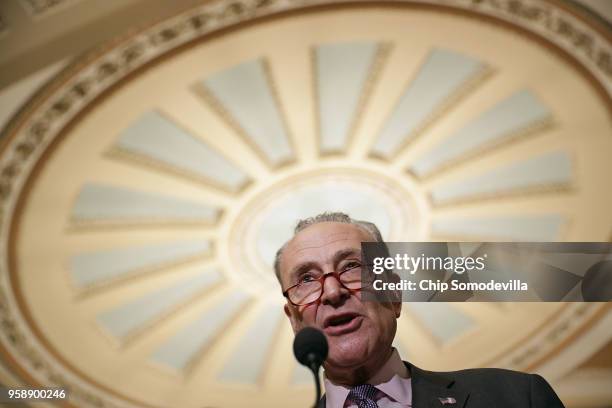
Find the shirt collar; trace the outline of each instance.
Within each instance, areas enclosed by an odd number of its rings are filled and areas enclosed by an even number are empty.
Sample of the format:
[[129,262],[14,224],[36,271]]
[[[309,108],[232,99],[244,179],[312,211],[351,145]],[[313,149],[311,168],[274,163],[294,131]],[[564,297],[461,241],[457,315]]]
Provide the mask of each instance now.
[[[409,371],[401,359],[397,351],[394,347],[392,353],[387,361],[367,382],[398,402],[402,404],[411,404],[411,388]],[[335,384],[325,376],[324,384],[326,392],[326,407],[343,407],[346,399],[350,391],[351,387]]]

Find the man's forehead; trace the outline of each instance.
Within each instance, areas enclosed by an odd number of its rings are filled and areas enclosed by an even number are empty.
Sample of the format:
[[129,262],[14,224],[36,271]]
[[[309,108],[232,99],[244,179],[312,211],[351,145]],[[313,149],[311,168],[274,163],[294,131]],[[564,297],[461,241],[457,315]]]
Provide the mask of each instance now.
[[339,223],[320,223],[309,227],[298,233],[288,244],[286,250],[286,255],[294,255],[311,250],[316,250],[326,248],[330,249],[340,247],[344,245],[358,247],[360,242],[370,239],[363,230],[353,224]]

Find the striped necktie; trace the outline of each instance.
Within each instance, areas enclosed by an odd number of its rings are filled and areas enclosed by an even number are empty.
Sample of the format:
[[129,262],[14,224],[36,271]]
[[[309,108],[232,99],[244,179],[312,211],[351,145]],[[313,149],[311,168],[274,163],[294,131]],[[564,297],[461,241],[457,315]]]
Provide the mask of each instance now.
[[358,408],[379,408],[374,398],[378,390],[373,386],[369,384],[364,384],[352,388],[348,394],[348,398],[357,404]]

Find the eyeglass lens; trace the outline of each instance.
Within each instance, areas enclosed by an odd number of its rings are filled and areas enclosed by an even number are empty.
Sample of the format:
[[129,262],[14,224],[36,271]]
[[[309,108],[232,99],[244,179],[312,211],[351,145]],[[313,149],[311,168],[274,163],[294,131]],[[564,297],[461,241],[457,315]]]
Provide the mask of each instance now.
[[[303,282],[289,290],[288,293],[289,300],[296,305],[304,305],[317,301],[322,294],[323,276],[318,279],[314,279],[310,281]],[[344,271],[338,274],[340,282],[345,288],[352,290],[361,289],[361,267],[359,266]]]

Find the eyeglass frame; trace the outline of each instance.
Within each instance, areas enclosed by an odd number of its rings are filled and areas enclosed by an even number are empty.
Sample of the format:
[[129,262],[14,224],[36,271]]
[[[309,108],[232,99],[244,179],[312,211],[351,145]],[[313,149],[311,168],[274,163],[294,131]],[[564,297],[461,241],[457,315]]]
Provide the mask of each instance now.
[[[321,276],[309,282],[300,282],[287,288],[286,290],[282,292],[283,296],[294,306],[306,306],[310,305],[319,301],[323,295],[325,279],[330,276],[334,276],[340,285],[345,289],[352,293],[358,292],[369,285],[363,285],[363,282],[361,282],[361,287],[357,289],[351,289],[345,286],[345,284],[340,280],[340,275],[356,268],[360,268],[364,266],[363,264],[359,263],[359,265],[351,268],[348,268],[339,272],[337,271],[333,271],[322,274]],[[296,304],[289,298],[288,294],[290,290],[299,286],[305,283],[310,283],[314,281],[319,282],[320,286],[320,292],[317,298],[310,302],[303,304]]]

